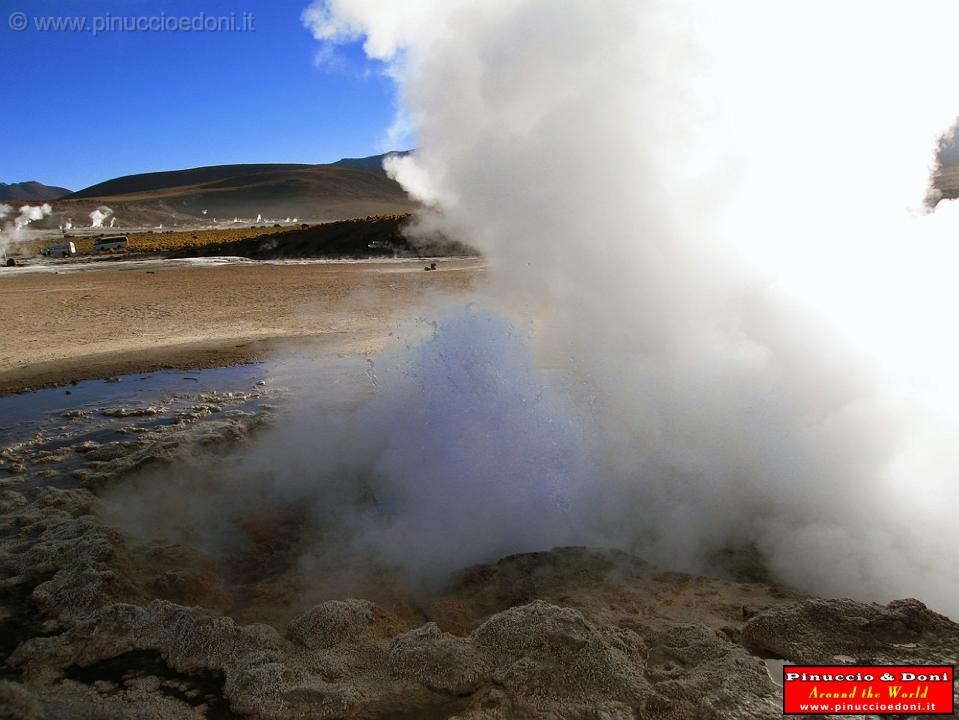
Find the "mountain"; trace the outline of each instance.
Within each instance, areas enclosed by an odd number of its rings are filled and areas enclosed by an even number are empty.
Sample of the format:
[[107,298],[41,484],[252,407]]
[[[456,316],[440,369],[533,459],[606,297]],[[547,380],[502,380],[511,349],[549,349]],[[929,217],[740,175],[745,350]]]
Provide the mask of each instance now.
[[54,204],[54,216],[45,223],[54,227],[71,217],[77,225],[87,225],[86,216],[98,206],[105,205],[111,208],[122,226],[142,224],[186,224],[239,217],[248,220],[261,216],[263,222],[295,217],[304,221],[320,221],[387,213],[407,213],[417,205],[370,157],[320,165],[298,164],[245,164],[212,166],[125,176],[106,181],[67,195]]
[[390,156],[394,156],[405,157],[413,151],[407,150],[405,151],[393,151],[383,154],[359,158],[344,158],[331,164],[335,166],[359,168],[372,169],[382,169],[384,160]]
[[28,181],[12,184],[0,183],[0,201],[46,201],[55,200],[71,193],[68,189],[56,186],[51,186],[35,181]]

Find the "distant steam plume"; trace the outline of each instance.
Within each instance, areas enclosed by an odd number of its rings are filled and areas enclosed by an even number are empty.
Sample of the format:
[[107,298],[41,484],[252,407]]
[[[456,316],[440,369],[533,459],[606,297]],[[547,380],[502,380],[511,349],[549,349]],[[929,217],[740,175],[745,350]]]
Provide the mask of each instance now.
[[[346,484],[367,483],[379,509],[348,515],[355,541],[392,560],[438,572],[508,552],[572,542],[614,544],[673,567],[701,571],[721,548],[756,547],[777,576],[808,591],[871,597],[916,596],[955,615],[959,578],[951,539],[959,490],[959,349],[955,340],[957,206],[941,202],[933,215],[923,208],[938,139],[959,113],[941,68],[949,67],[959,5],[941,0],[921,4],[673,0],[560,3],[549,0],[456,0],[410,3],[381,0],[335,0],[310,6],[303,19],[326,42],[363,37],[367,54],[387,63],[418,139],[419,153],[387,161],[389,172],[433,209],[419,221],[482,249],[490,260],[495,302],[441,319],[431,339],[376,359],[374,398],[347,421],[327,413],[301,414],[266,440],[246,468],[267,473],[277,496],[305,500],[334,519]],[[531,342],[496,309],[532,320]]]
[[19,210],[19,214],[14,220],[15,230],[20,231],[32,222],[48,216],[52,213],[52,206],[44,202],[44,205],[36,206],[23,205]]
[[[18,215],[11,221],[7,221],[0,232],[0,249],[5,251],[11,245],[21,242],[27,238],[27,226],[31,223],[49,216],[52,212],[52,208],[50,204],[45,203],[38,206],[24,205],[19,208]],[[0,204],[0,220],[12,212],[12,206]]]
[[102,228],[105,220],[113,214],[113,210],[106,206],[100,206],[89,213],[92,228]]

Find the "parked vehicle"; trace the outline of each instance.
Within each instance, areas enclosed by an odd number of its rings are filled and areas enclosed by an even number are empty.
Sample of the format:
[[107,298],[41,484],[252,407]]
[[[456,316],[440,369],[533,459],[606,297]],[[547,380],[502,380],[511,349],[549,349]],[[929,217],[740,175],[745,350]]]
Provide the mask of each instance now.
[[94,243],[94,250],[97,251],[111,250],[128,247],[129,241],[128,237],[124,235],[118,236],[110,236],[98,238]]
[[76,249],[75,244],[71,241],[63,243],[55,244],[47,246],[41,251],[41,255],[48,257],[62,257],[64,258],[72,256],[76,254]]

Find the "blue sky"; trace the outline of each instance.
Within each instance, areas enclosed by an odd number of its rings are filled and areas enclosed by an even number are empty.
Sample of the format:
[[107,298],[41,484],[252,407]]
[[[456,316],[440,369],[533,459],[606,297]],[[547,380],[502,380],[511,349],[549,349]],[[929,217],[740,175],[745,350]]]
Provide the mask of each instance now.
[[[394,115],[392,84],[378,69],[365,60],[359,43],[337,48],[335,62],[318,67],[313,60],[321,47],[300,22],[300,13],[309,0],[271,2],[267,0],[0,0],[0,59],[3,70],[3,141],[0,182],[32,180],[77,189],[120,175],[224,163],[271,162],[327,163],[345,156],[364,156],[384,151],[383,140]],[[47,16],[86,16],[90,20],[112,16],[195,16],[202,11],[208,16],[253,13],[254,32],[39,32],[35,20]],[[11,29],[11,12],[25,12],[29,25],[19,33]]]

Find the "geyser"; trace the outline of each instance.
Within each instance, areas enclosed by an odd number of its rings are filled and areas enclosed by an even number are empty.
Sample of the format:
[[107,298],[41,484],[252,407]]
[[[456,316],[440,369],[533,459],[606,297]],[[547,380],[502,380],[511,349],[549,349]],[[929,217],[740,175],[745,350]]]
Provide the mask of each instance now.
[[109,218],[113,214],[113,210],[106,206],[99,206],[89,213],[92,228],[102,228],[105,220]]
[[606,540],[675,567],[700,570],[718,547],[753,544],[780,578],[813,592],[875,598],[913,595],[955,614],[958,576],[949,542],[956,498],[956,345],[950,319],[956,303],[956,206],[942,201],[931,215],[924,206],[939,137],[954,122],[959,106],[941,77],[959,7],[947,1],[914,6],[852,2],[606,2],[600,7],[517,0],[398,4],[377,0],[334,0],[312,4],[303,19],[323,43],[363,38],[368,56],[387,64],[421,147],[414,156],[389,159],[388,170],[434,210],[420,222],[479,246],[490,259],[497,298],[548,306],[555,321],[536,330],[535,351],[561,361],[579,381],[564,388],[570,401],[592,416],[599,439],[586,482],[603,501],[574,508],[574,513],[610,530]]
[[19,210],[19,215],[14,219],[15,231],[21,231],[25,228],[32,222],[44,218],[52,213],[52,207],[47,203],[37,206],[23,205]]
[[959,578],[951,542],[957,490],[957,348],[952,334],[957,207],[946,200],[932,214],[924,205],[939,137],[959,111],[937,80],[959,6],[944,2],[918,10],[861,3],[734,4],[606,2],[600,7],[513,0],[401,4],[371,1],[318,4],[305,16],[318,36],[330,41],[365,36],[367,53],[388,63],[422,149],[388,161],[389,171],[432,208],[419,219],[420,232],[440,231],[484,249],[492,267],[489,297],[476,307],[435,312],[440,321],[425,340],[404,332],[372,364],[364,391],[325,379],[229,471],[229,505],[184,483],[192,513],[228,539],[230,518],[268,504],[298,507],[311,516],[297,551],[305,578],[349,555],[373,566],[401,566],[426,578],[511,552],[575,543],[617,546],[669,567],[702,572],[723,549],[754,548],[775,577],[809,592],[880,600],[912,596],[954,615]]
[[[34,221],[43,219],[52,213],[52,206],[46,202],[38,206],[24,205],[19,208],[18,215],[10,221],[4,223],[0,233],[0,251],[5,251],[9,246],[24,241],[28,236],[28,226]],[[0,219],[4,218],[12,212],[12,207],[5,204],[0,204]]]

